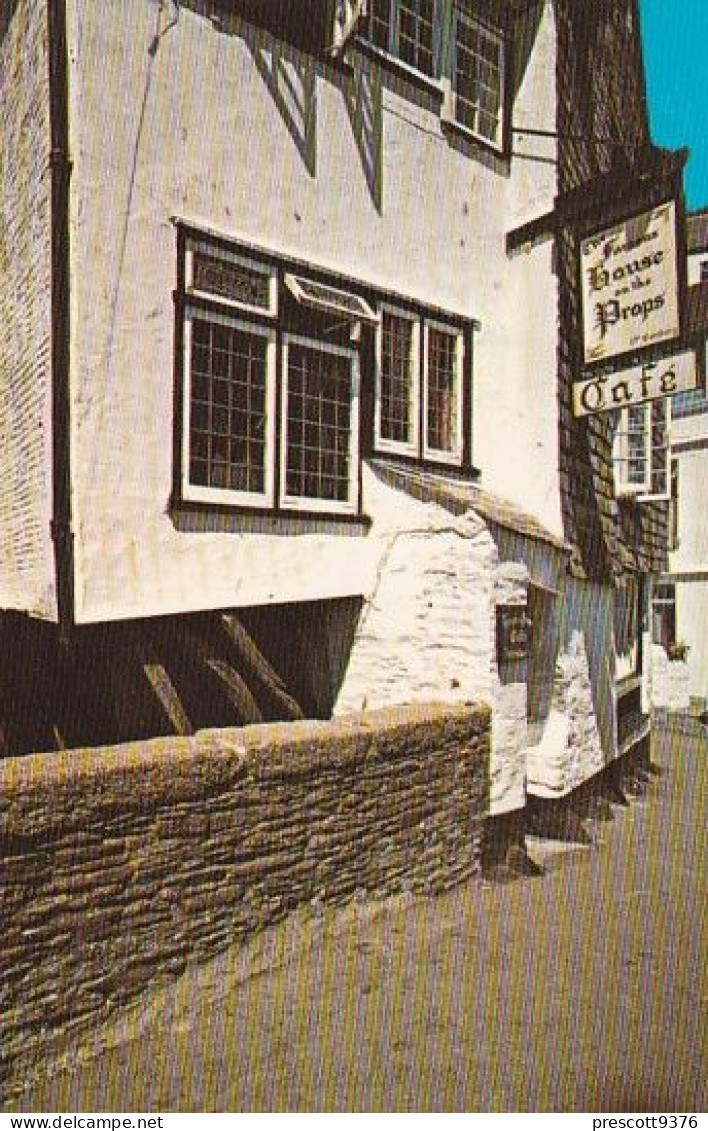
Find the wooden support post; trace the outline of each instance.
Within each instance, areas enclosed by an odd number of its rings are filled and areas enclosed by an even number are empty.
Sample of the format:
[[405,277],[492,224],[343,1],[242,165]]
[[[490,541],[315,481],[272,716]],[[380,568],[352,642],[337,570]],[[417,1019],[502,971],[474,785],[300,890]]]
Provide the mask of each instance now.
[[222,626],[231,646],[235,667],[246,675],[257,696],[259,691],[264,692],[272,702],[279,718],[292,721],[304,718],[303,710],[293,697],[288,693],[282,680],[234,613],[222,615],[221,622]]

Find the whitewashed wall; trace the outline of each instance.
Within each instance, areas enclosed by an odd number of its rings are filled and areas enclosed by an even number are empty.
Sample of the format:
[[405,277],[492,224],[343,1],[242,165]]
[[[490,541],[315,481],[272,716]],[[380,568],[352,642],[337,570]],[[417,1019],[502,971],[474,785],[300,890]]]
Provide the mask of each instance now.
[[[672,423],[672,443],[676,446],[672,454],[678,459],[679,500],[678,505],[678,544],[670,554],[668,579],[676,581],[676,638],[689,646],[686,685],[683,698],[688,694],[699,697],[708,697],[708,524],[705,519],[705,497],[708,480],[708,412],[697,415],[674,419]],[[668,690],[664,698],[674,703],[676,696]],[[681,449],[680,444],[691,444],[690,449]],[[657,672],[657,682],[661,679],[663,669]],[[655,697],[656,705],[662,705]]]
[[[285,48],[287,78],[314,95],[300,153],[273,94],[272,39],[236,23],[219,32],[206,18],[183,6],[173,27],[150,0],[120,0],[104,5],[72,0],[72,85],[74,358],[72,376],[78,620],[91,621],[368,592],[375,563],[364,536],[327,526],[233,517],[207,523],[197,533],[167,511],[172,479],[173,360],[173,293],[176,277],[174,214],[221,232],[317,263],[481,321],[483,330],[475,336],[474,460],[482,469],[484,483],[509,495],[558,528],[554,339],[556,313],[548,247],[507,259],[505,231],[551,207],[556,184],[554,167],[516,157],[509,176],[500,162],[465,143],[451,143],[442,132],[437,101],[408,84],[386,75],[382,90],[370,63],[374,110],[381,128],[380,212],[365,175],[352,100],[362,76],[359,62],[352,79]],[[548,5],[515,109],[514,119],[543,124],[553,118],[554,34]],[[365,496],[364,507],[373,513],[376,500]]]
[[677,621],[677,638],[688,644],[688,689],[691,696],[708,699],[708,570],[701,576],[689,581],[678,582],[676,586]]
[[23,611],[45,619],[55,619],[54,560],[50,529],[52,509],[51,366],[51,189],[48,56],[47,49],[47,5],[39,0],[8,0],[0,6],[0,608]]
[[526,691],[524,670],[500,678],[495,652],[495,604],[526,602],[527,571],[522,564],[500,561],[495,542],[485,522],[471,510],[457,517],[435,503],[421,503],[378,481],[370,471],[366,477],[367,496],[377,517],[371,532],[371,546],[376,558],[375,583],[367,596],[334,713],[345,714],[404,704],[430,702],[430,697],[451,702],[488,702],[493,708],[490,778],[490,808],[493,815],[521,808],[525,804]]
[[537,727],[533,735],[535,742],[528,749],[528,791],[542,797],[564,796],[603,769],[617,754],[616,727],[614,637],[614,590],[569,578],[558,601],[559,650],[556,654],[552,703],[544,725]]

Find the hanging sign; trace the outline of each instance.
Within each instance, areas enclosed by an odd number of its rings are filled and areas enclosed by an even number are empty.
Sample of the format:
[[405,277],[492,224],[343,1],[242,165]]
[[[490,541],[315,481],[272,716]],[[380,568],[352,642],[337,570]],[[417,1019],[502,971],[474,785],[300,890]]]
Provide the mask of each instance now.
[[577,382],[573,385],[573,413],[577,418],[671,396],[677,393],[695,390],[698,384],[698,375],[695,351],[687,351],[676,355],[634,366],[625,370],[601,375],[588,380]]
[[623,354],[677,338],[680,332],[675,202],[669,201],[656,208],[624,221],[583,240],[581,244],[581,281],[584,360],[586,364],[608,360]]

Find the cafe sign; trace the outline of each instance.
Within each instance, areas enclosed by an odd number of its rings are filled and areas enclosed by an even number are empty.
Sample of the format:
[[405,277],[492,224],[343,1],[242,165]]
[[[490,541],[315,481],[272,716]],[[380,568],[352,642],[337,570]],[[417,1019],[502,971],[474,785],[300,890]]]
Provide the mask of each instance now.
[[573,386],[573,413],[577,418],[671,396],[677,393],[690,391],[696,389],[698,376],[695,351],[686,351],[676,355],[634,366],[618,372],[596,376],[591,379],[577,382]]
[[618,356],[678,338],[680,332],[675,202],[670,201],[581,240],[580,254],[584,363],[589,364],[610,360]]

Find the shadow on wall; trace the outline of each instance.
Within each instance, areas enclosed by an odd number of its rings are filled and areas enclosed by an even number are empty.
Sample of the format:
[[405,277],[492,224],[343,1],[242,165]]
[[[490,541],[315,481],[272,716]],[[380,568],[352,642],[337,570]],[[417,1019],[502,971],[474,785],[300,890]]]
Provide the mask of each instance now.
[[315,178],[317,169],[317,111],[315,62],[312,57],[292,49],[279,40],[269,37],[250,38],[244,34],[244,42],[283,120],[303,162],[310,176]]
[[[217,17],[207,12],[199,0],[187,0],[188,5],[201,14],[209,16],[220,34],[236,35],[241,38],[281,117],[311,178],[317,176],[318,144],[317,82],[324,74],[341,92],[369,193],[378,213],[382,211],[383,189],[382,164],[382,88],[380,68],[364,57],[350,70],[333,66],[298,44],[300,39],[307,39],[307,12],[295,20],[296,13],[288,13],[289,17],[254,13],[254,20],[272,24],[274,34],[266,27],[256,27],[226,12]],[[277,34],[279,23],[283,23],[282,39]]]
[[382,147],[383,143],[382,85],[380,68],[362,56],[350,74],[343,77],[341,88],[353,135],[371,199],[378,213],[383,213],[383,199]]
[[324,76],[341,92],[369,193],[378,212],[382,211],[383,189],[382,162],[382,84],[380,67],[362,57],[352,69],[330,64],[322,57],[320,28],[310,9],[300,0],[298,4],[265,6],[241,1],[242,15],[204,0],[183,0],[183,6],[213,23],[215,33],[237,37],[243,41],[293,141],[309,175],[313,178],[317,175],[318,144],[317,83]]
[[243,41],[281,116],[310,176],[314,178],[317,173],[317,80],[325,70],[330,80],[341,92],[369,193],[375,208],[381,214],[383,203],[382,146],[383,136],[382,85],[380,68],[365,57],[358,59],[356,67],[345,71],[325,64],[312,55],[297,49],[265,32],[253,31],[244,24],[239,27]]

